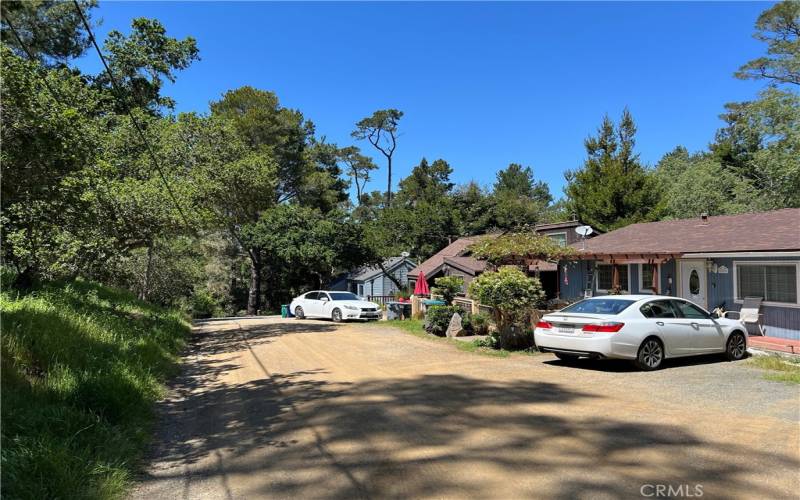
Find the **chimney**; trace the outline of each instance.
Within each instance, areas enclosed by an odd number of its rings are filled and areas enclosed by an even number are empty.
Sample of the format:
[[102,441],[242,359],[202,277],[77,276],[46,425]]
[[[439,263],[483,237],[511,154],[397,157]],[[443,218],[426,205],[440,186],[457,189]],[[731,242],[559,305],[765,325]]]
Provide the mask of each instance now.
[[700,215],[701,223],[704,224],[708,224],[709,216],[710,215],[706,212],[702,212]]

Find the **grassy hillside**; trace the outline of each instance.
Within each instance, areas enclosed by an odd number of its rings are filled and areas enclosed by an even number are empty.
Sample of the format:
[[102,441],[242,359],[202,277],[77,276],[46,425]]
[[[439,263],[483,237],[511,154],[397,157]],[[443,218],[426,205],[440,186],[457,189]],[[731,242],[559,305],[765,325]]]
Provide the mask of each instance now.
[[26,296],[18,296],[14,291],[4,291],[0,299],[2,318],[2,497],[7,498],[115,498],[123,494],[150,435],[154,403],[162,393],[164,380],[177,369],[177,356],[185,341],[189,326],[181,315],[137,300],[129,293],[81,281],[67,284],[51,284]]

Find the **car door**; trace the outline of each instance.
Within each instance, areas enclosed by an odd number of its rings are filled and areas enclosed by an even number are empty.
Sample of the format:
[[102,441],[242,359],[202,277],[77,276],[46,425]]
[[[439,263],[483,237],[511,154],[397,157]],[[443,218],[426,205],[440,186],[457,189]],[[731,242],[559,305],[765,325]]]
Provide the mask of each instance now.
[[306,317],[312,317],[319,316],[319,302],[318,298],[319,294],[318,292],[309,292],[304,296],[303,303],[303,307]]
[[330,296],[324,292],[319,292],[319,298],[318,302],[319,306],[318,312],[319,310],[318,316],[327,318],[331,317],[333,306]]
[[661,333],[661,337],[665,345],[665,349],[670,356],[676,356],[685,355],[690,352],[690,345],[691,341],[688,330],[684,326],[679,320],[678,314],[677,310],[670,300],[653,300],[641,306],[640,311],[643,315],[655,324],[655,328]]
[[693,352],[699,354],[714,352],[718,352],[724,350],[725,339],[723,331],[707,312],[691,302],[682,300],[672,300],[673,303],[677,310],[680,317],[679,320],[687,331],[690,332],[690,344]]

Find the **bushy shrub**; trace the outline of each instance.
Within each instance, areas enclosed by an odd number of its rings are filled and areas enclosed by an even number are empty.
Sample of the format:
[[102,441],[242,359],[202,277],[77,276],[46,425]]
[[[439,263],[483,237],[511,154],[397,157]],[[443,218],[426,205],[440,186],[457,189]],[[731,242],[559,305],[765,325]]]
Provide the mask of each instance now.
[[473,343],[476,347],[482,347],[495,349],[499,348],[497,336],[491,335],[493,336],[488,336],[484,338],[474,340]]
[[214,297],[207,291],[203,289],[195,290],[191,303],[191,313],[193,318],[208,318],[222,315],[222,310]]
[[532,341],[529,331],[529,323],[532,312],[544,302],[545,296],[538,278],[530,278],[517,268],[513,266],[504,266],[493,272],[483,273],[470,283],[470,294],[482,304],[492,307],[494,319],[498,329],[498,335],[500,347],[505,348],[527,348]]
[[427,332],[439,336],[444,336],[446,332],[453,315],[456,313],[462,314],[459,308],[452,306],[432,306],[427,309],[426,315],[426,319],[424,327]]
[[445,276],[434,279],[435,285],[432,291],[434,294],[441,295],[446,304],[450,305],[458,293],[460,293],[463,289],[464,282],[462,277],[458,276]]
[[485,313],[477,313],[470,316],[470,320],[472,328],[472,333],[475,335],[487,335],[489,331],[490,316]]

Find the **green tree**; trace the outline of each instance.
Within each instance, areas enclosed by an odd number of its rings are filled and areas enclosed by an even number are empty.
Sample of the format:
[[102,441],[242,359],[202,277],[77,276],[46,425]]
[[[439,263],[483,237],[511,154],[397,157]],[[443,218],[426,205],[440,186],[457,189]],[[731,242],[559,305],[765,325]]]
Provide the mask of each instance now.
[[492,314],[498,330],[500,348],[527,347],[530,341],[528,329],[530,325],[531,314],[543,303],[545,296],[538,278],[529,278],[515,266],[502,266],[495,272],[486,272],[480,275],[470,283],[469,290],[470,296],[484,305],[492,307]]
[[[97,145],[102,142],[102,129],[95,115],[100,108],[99,96],[85,85],[81,78],[64,69],[43,69],[38,62],[27,61],[13,54],[8,47],[0,47],[3,79],[2,91],[3,117],[0,127],[3,146],[0,159],[2,167],[2,227],[4,261],[16,267],[21,284],[28,283],[58,255],[58,236],[83,216],[81,194],[73,182],[85,166],[95,163],[98,153]],[[56,94],[50,92],[45,81]]]
[[769,86],[760,92],[757,99],[747,102],[727,103],[722,118],[727,124],[718,131],[714,143],[709,146],[715,158],[732,174],[750,183],[760,194],[759,201],[765,202],[751,208],[775,208],[800,206],[800,124],[800,97],[796,89],[800,81],[800,2],[785,1],[767,9],[756,22],[756,38],[767,43],[767,55],[746,63],[735,76],[742,78],[765,79]]
[[211,223],[224,228],[249,259],[250,275],[247,309],[248,314],[257,314],[261,304],[261,282],[263,263],[263,253],[261,248],[243,237],[243,231],[251,224],[256,224],[264,211],[275,206],[284,195],[279,177],[280,166],[269,148],[253,148],[242,137],[233,121],[213,116],[208,118],[184,117],[185,135],[197,135],[199,139],[192,149],[191,156],[187,161],[197,166],[192,171],[197,190],[195,204],[203,209]]
[[785,0],[772,6],[761,14],[756,23],[756,32],[753,36],[758,40],[768,44],[767,55],[752,60],[743,65],[736,74],[737,78],[748,79],[766,79],[773,85],[789,84],[800,85],[800,3],[796,0]]
[[351,179],[352,183],[356,190],[356,199],[359,206],[362,202],[362,196],[364,194],[365,184],[371,180],[370,175],[372,171],[377,169],[377,166],[371,158],[361,154],[360,148],[353,146],[349,146],[339,150],[340,161],[346,165],[345,173]]
[[493,217],[494,211],[494,198],[491,193],[473,181],[455,188],[452,194],[453,209],[457,223],[457,235],[470,235],[483,234],[494,225]]
[[358,140],[368,140],[380,153],[384,155],[387,161],[387,179],[386,206],[391,206],[392,202],[392,160],[396,145],[398,134],[398,124],[404,113],[395,109],[376,110],[371,116],[364,118],[356,123],[356,128],[351,135]]
[[399,182],[400,190],[397,195],[397,202],[403,206],[413,207],[423,204],[438,204],[442,202],[449,196],[454,185],[450,180],[453,170],[445,160],[439,158],[431,164],[423,157],[419,164],[413,168],[409,176]]
[[609,231],[628,224],[646,220],[657,202],[657,191],[653,189],[649,173],[639,162],[638,155],[634,153],[636,127],[630,112],[626,109],[623,114],[618,127],[606,116],[596,135],[585,140],[585,145],[588,156],[583,168],[566,172],[567,185],[565,189],[571,210],[581,220],[604,231]]
[[[104,51],[108,54],[107,60],[120,88],[117,96],[122,102],[118,104],[118,112],[123,113],[126,107],[144,108],[152,113],[158,113],[160,108],[174,108],[174,99],[161,95],[164,79],[174,83],[176,79],[175,71],[188,68],[194,60],[199,59],[195,40],[191,37],[179,40],[167,36],[165,27],[156,19],[137,18],[132,21],[130,34],[125,35],[116,30],[110,32],[104,44]],[[111,79],[107,72],[103,72],[94,79],[97,85],[111,92]]]
[[[4,1],[0,7],[2,18],[1,32],[3,45],[10,48],[17,55],[24,58],[29,53],[44,66],[66,65],[70,60],[81,56],[89,46],[90,42],[79,14],[72,2],[52,0],[31,0],[29,1]],[[90,23],[92,10],[97,7],[97,0],[79,0],[80,7]],[[11,28],[13,26],[16,31],[16,36]]]
[[514,229],[533,225],[539,221],[552,200],[548,185],[541,181],[535,181],[532,169],[513,163],[505,169],[498,172],[493,192],[495,200],[495,222],[498,228],[505,229]]
[[[670,155],[659,163],[655,173],[662,190],[662,199],[660,203],[659,218],[692,218],[703,212],[713,215],[729,214],[746,212],[758,207],[761,202],[757,192],[747,180],[742,179],[724,167],[711,155],[700,155],[682,158]],[[678,165],[679,160],[683,160],[683,165]]]
[[274,299],[287,300],[292,296],[291,291],[299,292],[306,288],[325,288],[334,276],[372,259],[364,240],[361,226],[355,223],[342,211],[323,212],[318,209],[287,202],[265,211],[257,223],[246,227],[243,232],[243,239],[262,249],[268,273],[274,280],[272,289],[276,292],[271,294]]

